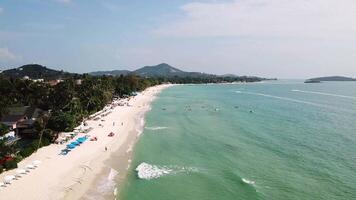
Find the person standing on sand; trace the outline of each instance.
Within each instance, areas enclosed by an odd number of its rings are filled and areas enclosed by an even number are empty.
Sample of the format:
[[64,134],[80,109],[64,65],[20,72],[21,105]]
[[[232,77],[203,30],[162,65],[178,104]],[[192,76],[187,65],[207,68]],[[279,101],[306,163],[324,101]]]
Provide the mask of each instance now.
[[115,122],[113,122],[113,126],[115,126]]
[[107,147],[105,145],[105,151],[107,151]]

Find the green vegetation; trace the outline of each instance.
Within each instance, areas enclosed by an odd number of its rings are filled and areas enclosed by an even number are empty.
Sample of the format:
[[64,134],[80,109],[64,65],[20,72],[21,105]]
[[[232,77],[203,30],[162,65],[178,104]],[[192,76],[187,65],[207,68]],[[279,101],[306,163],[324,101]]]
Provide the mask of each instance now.
[[[31,106],[39,108],[48,112],[36,119],[33,125],[34,133],[24,135],[22,140],[28,140],[27,144],[7,146],[4,141],[0,141],[0,159],[7,157],[15,157],[17,161],[29,156],[40,147],[48,145],[53,142],[59,132],[64,131],[72,131],[75,126],[79,125],[82,120],[91,114],[100,110],[116,96],[123,96],[132,94],[134,92],[143,90],[146,88],[161,83],[155,79],[143,78],[133,75],[114,77],[95,77],[87,75],[78,75],[72,76],[53,86],[44,82],[37,82],[29,80],[5,77],[0,75],[0,94],[2,98],[0,100],[0,118],[8,113],[8,108],[14,106]],[[1,167],[8,169],[14,167],[13,161],[6,161]],[[8,130],[5,125],[0,124],[0,135],[5,134]],[[82,82],[78,83],[79,78]]]
[[27,76],[32,79],[47,79],[51,80],[55,79],[66,78],[75,75],[70,73],[56,70],[50,69],[44,66],[37,64],[27,64],[29,65],[24,65],[18,68],[11,69],[7,70],[5,70],[2,72],[5,76],[13,78],[22,78],[25,76]]
[[350,77],[336,76],[329,76],[327,77],[321,77],[309,79],[304,82],[307,83],[319,83],[325,81],[356,81],[356,79]]
[[[29,106],[41,109],[48,112],[37,118],[33,125],[33,133],[28,133],[22,136],[22,139],[12,146],[5,145],[5,141],[0,141],[0,159],[11,157],[15,159],[0,163],[0,170],[4,168],[9,169],[15,167],[17,162],[24,158],[29,156],[39,148],[48,145],[54,141],[58,133],[64,131],[72,131],[83,119],[100,110],[111,101],[115,97],[120,97],[129,96],[148,87],[167,82],[184,84],[187,83],[215,83],[241,81],[247,82],[260,81],[264,79],[253,77],[221,76],[205,74],[193,72],[185,72],[172,67],[166,64],[162,64],[157,66],[145,67],[135,71],[142,76],[132,73],[122,74],[118,76],[94,76],[86,74],[81,75],[75,74],[65,73],[61,71],[52,70],[39,65],[27,65],[20,68],[4,71],[0,76],[0,118],[8,113],[10,107],[17,106]],[[50,85],[46,80],[52,80],[53,77],[59,77],[64,78],[60,83]],[[27,79],[22,79],[23,75],[29,76],[31,78],[37,78],[44,79],[44,81],[34,81]],[[0,124],[0,136],[9,130],[2,124]]]
[[4,167],[8,170],[12,169],[17,168],[17,162],[15,160],[12,160],[5,162]]
[[123,70],[103,71],[93,72],[89,74],[96,76],[110,75],[113,76],[132,74],[147,78],[149,77],[157,79],[166,82],[168,81],[174,83],[210,83],[229,82],[240,81],[251,82],[265,80],[265,79],[257,77],[253,77],[230,75],[226,75],[220,76],[216,75],[197,72],[186,72],[171,66],[165,63],[163,63],[153,66],[146,66],[133,71]]
[[0,136],[2,136],[8,132],[8,127],[5,125],[1,123],[0,124]]

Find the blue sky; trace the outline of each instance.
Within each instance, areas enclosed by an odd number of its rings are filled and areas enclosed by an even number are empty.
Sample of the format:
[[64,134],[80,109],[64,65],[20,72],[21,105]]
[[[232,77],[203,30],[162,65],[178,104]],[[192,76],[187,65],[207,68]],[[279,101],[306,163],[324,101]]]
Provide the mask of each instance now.
[[0,5],[0,70],[19,66],[28,63],[39,63],[49,67],[74,72],[87,72],[99,70],[124,69],[133,69],[146,65],[153,65],[164,62],[187,71],[199,71],[218,74],[231,73],[242,75],[253,75],[284,78],[300,78],[329,75],[339,75],[356,76],[356,1],[352,0],[203,0],[115,0],[1,0]]

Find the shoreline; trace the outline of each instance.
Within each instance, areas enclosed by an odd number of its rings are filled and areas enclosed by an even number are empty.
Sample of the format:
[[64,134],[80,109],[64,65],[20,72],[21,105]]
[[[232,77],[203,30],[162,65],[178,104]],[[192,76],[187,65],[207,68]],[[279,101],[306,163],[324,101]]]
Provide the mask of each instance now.
[[[107,159],[103,161],[105,165],[100,171],[92,180],[88,187],[85,188],[83,187],[81,192],[76,194],[75,198],[72,196],[68,196],[67,200],[76,199],[102,199],[104,200],[109,199],[113,199],[117,200],[116,195],[120,192],[122,183],[126,180],[129,168],[130,169],[133,152],[134,147],[143,131],[145,123],[144,122],[145,116],[151,108],[150,104],[149,107],[136,115],[135,119],[135,126],[133,130],[131,130],[126,140],[119,148],[114,150]],[[151,103],[155,100],[153,99],[150,103]]]
[[[35,169],[26,174],[6,187],[0,187],[0,196],[5,197],[9,200],[16,199],[103,199],[114,199],[114,191],[109,191],[110,188],[101,188],[99,187],[106,174],[113,184],[118,182],[120,185],[126,176],[132,149],[138,138],[138,133],[143,130],[144,126],[143,122],[145,115],[150,109],[151,104],[159,93],[171,85],[157,85],[149,88],[129,100],[129,106],[116,106],[109,115],[102,117],[103,121],[87,120],[89,126],[93,128],[87,135],[98,137],[98,141],[88,141],[76,148],[66,156],[58,155],[66,145],[52,144],[46,147],[41,148],[35,153],[21,161],[17,167],[22,168],[36,160],[43,162]],[[1,182],[6,175],[15,175],[17,169],[3,172],[0,176]],[[107,134],[111,131],[115,133],[115,137],[108,137]],[[120,163],[113,163],[118,160]],[[114,185],[109,187],[117,188]],[[81,134],[77,136],[82,136],[86,134]]]

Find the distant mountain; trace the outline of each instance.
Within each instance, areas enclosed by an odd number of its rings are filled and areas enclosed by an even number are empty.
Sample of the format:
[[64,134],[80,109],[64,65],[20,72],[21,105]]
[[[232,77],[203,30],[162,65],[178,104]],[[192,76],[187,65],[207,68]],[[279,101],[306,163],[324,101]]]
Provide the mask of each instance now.
[[329,77],[324,77],[312,78],[305,81],[305,83],[316,83],[324,81],[356,81],[356,79],[348,77],[338,76],[327,76]]
[[151,77],[158,76],[165,76],[163,77],[170,76],[181,75],[186,73],[188,73],[173,67],[165,63],[163,63],[158,65],[152,66],[146,66],[136,70],[131,73],[133,73],[140,76],[147,76]]
[[[203,80],[207,81],[208,80],[213,82],[214,80],[223,82],[225,81],[229,82],[238,81],[250,82],[255,81],[268,80],[263,78],[231,75],[226,75],[218,76],[220,75],[209,74],[198,72],[187,72],[171,66],[165,63],[163,63],[153,66],[146,66],[133,71],[125,70],[102,71],[98,71],[89,73],[90,75],[97,76],[104,76],[102,75],[115,76],[133,74],[144,77],[152,77],[167,78],[171,80],[190,80],[191,83],[193,79],[197,82],[205,82]],[[80,75],[56,70],[50,69],[44,66],[36,64],[29,64],[17,68],[6,70],[1,73],[0,74],[8,77],[17,78],[23,78],[27,76],[31,79],[41,79],[50,80]]]
[[258,77],[250,76],[238,76],[233,74],[219,75],[210,74],[198,72],[187,72],[171,66],[165,63],[163,63],[153,66],[146,66],[133,71],[121,70],[109,71],[105,71],[93,72],[89,74],[98,76],[103,75],[119,75],[122,73],[131,74],[135,74],[144,77],[154,77],[167,78],[173,81],[179,82],[183,80],[187,81],[200,83],[201,82],[232,82],[236,81],[245,82],[252,82],[266,80],[277,80],[275,79],[267,79]]
[[37,64],[27,64],[29,65],[24,65],[20,67],[2,71],[4,72],[0,73],[8,77],[15,78],[22,78],[26,76],[27,76],[31,79],[45,79],[50,80],[62,78],[69,76],[74,74],[72,74],[67,72],[50,69],[44,66]]
[[165,63],[163,63],[158,65],[152,66],[146,66],[133,71],[125,70],[102,71],[91,72],[90,75],[97,76],[108,75],[117,76],[121,75],[134,74],[145,77],[156,77],[161,76],[166,77],[180,75],[182,75],[186,73],[188,73],[173,67]]

